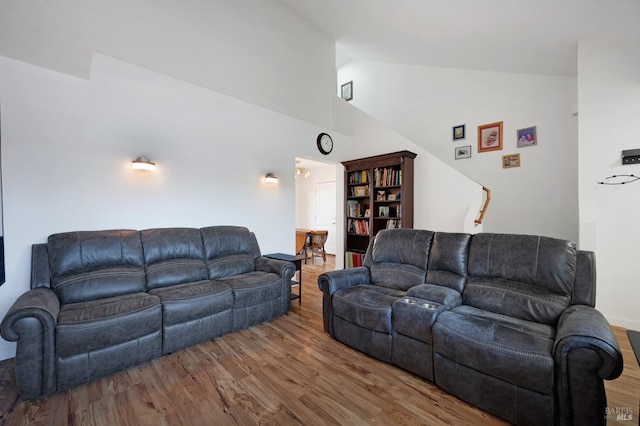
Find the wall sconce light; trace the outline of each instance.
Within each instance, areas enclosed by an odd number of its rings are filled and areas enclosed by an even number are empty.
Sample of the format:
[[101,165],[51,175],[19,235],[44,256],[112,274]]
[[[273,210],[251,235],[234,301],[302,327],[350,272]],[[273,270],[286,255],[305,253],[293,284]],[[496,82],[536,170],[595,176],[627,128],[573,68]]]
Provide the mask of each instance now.
[[141,156],[132,161],[132,168],[135,170],[141,170],[154,171],[155,169],[155,163],[151,162],[147,157]]
[[272,173],[267,173],[265,176],[265,182],[268,183],[273,184],[277,184],[278,182],[278,177],[276,176]]

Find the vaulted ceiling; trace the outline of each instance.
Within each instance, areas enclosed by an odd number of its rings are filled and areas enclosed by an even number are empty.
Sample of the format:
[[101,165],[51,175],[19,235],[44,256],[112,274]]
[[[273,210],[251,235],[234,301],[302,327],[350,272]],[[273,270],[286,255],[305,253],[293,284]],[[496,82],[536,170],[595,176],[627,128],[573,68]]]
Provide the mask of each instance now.
[[279,0],[337,42],[337,66],[352,60],[369,60],[441,67],[510,72],[573,76],[577,74],[577,45],[579,41],[596,41],[608,43],[640,43],[640,0],[321,0]]

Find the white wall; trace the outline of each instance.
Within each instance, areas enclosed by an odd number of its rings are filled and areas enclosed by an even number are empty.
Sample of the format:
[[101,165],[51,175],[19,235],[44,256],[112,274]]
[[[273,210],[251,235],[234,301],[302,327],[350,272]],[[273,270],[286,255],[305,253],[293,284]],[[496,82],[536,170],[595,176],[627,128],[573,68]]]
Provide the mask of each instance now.
[[0,56],[5,56],[83,78],[88,78],[93,53],[98,52],[136,64],[261,106],[328,127],[332,124],[330,107],[335,85],[335,43],[280,2],[271,0],[99,0],[31,0],[31,1],[0,1]]
[[334,99],[334,125],[335,129],[353,138],[353,159],[403,150],[408,150],[417,154],[414,163],[414,228],[453,232],[480,232],[483,227],[473,227],[473,219],[476,215],[468,216],[469,211],[478,212],[482,202],[482,187],[461,174],[418,145],[392,130],[366,113],[338,98]]
[[[540,234],[578,241],[577,156],[577,120],[572,114],[572,108],[577,102],[577,84],[575,78],[503,73],[424,67],[385,63],[353,61],[338,69],[338,85],[353,80],[354,99],[350,102],[472,179],[492,191],[491,203],[485,217],[484,230],[488,232],[502,232]],[[503,150],[477,154],[477,126],[498,121],[504,121]],[[516,129],[537,126],[538,146],[517,149]],[[501,155],[520,153],[522,167],[502,170]],[[472,159],[454,160],[454,147],[472,145]],[[466,123],[466,140],[452,143],[452,127]],[[439,176],[438,181],[447,185],[447,179]]]
[[621,150],[640,149],[640,121],[640,45],[618,45],[583,42],[578,45],[578,99],[580,144],[579,150],[580,224],[580,240],[582,248],[595,251],[597,260],[598,283],[597,290],[597,306],[613,324],[640,330],[640,265],[637,243],[640,239],[640,228],[637,223],[640,209],[640,181],[619,186],[597,185],[611,175],[632,174],[640,177],[640,165],[621,165]]

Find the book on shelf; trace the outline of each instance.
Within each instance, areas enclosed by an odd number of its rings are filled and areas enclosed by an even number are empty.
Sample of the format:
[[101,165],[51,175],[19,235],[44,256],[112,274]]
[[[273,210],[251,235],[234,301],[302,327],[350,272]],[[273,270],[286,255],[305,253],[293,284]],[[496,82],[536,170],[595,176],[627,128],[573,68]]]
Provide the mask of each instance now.
[[402,169],[396,169],[392,167],[386,168],[378,168],[374,169],[374,185],[379,187],[390,186],[400,186],[402,183]]
[[386,229],[392,229],[401,228],[401,220],[393,219],[389,219],[388,221],[387,219]]
[[349,184],[366,183],[368,183],[368,171],[366,170],[361,170],[363,171],[358,171],[350,173],[349,176]]
[[363,235],[369,235],[369,222],[365,220],[361,220],[349,219],[348,224],[348,233],[352,234]]
[[352,268],[362,266],[363,262],[363,257],[365,256],[361,253],[359,253],[347,251],[346,254],[346,258],[347,268]]
[[347,203],[347,216],[350,217],[359,217],[360,215],[361,208],[359,202],[355,200],[348,200]]

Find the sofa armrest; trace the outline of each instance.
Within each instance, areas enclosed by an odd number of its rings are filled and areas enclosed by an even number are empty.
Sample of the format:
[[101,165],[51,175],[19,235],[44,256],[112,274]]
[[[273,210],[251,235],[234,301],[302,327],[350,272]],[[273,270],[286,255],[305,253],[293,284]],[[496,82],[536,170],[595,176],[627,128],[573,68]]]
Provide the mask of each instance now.
[[559,321],[554,348],[554,357],[556,369],[557,420],[562,424],[604,424],[605,420],[606,397],[603,379],[615,379],[621,375],[623,367],[623,358],[616,339],[609,324],[602,314],[594,308],[584,305],[572,305],[564,311]]
[[295,264],[291,262],[268,258],[263,256],[256,258],[255,263],[256,270],[276,274],[282,279],[282,287],[283,307],[282,314],[289,311],[291,304],[291,281],[296,271]]
[[346,288],[358,285],[367,284],[371,283],[369,267],[356,267],[347,269],[331,271],[321,274],[318,278],[318,287],[323,293],[323,317],[324,331],[335,337],[333,328],[332,295],[338,290],[342,288]]
[[295,265],[291,262],[274,259],[263,256],[255,259],[256,270],[265,272],[274,273],[281,277],[288,278],[290,281],[295,273]]
[[5,340],[17,342],[15,371],[18,390],[22,399],[34,399],[55,392],[56,388],[55,359],[55,330],[60,306],[58,297],[53,290],[46,288],[38,288],[29,291],[20,296],[6,314],[0,326],[0,333]]
[[356,285],[367,284],[371,283],[369,268],[363,267],[352,268],[332,271],[321,274],[318,278],[318,286],[320,290],[331,295],[339,289],[344,288],[351,287]]

